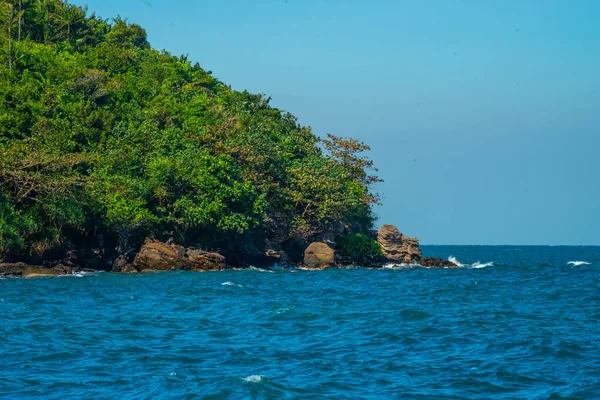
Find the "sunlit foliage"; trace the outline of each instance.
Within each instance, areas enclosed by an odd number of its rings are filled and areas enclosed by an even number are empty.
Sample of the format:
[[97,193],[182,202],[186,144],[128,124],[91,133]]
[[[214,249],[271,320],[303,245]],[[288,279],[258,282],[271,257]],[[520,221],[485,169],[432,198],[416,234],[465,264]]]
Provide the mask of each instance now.
[[179,57],[150,48],[143,28],[119,17],[110,21],[89,14],[87,9],[59,0],[0,0],[0,258],[24,256],[68,243],[70,235],[75,233],[129,232],[132,226],[143,226],[151,236],[174,236],[177,240],[201,246],[216,246],[252,233],[268,239],[300,237],[307,240],[339,223],[369,228],[373,220],[371,208],[379,199],[371,190],[379,179],[369,174],[373,163],[360,155],[369,148],[358,141],[331,136],[321,141],[306,127],[300,126],[294,116],[271,107],[267,96],[235,91],[183,56]]

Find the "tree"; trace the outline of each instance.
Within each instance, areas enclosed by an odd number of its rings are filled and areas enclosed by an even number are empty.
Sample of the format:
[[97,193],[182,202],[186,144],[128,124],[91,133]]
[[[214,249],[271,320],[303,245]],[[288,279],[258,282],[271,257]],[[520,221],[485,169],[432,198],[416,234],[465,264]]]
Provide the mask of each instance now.
[[0,20],[5,26],[6,37],[7,45],[7,55],[9,67],[10,72],[12,72],[13,63],[14,59],[13,48],[13,33],[14,27],[21,17],[21,12],[16,12],[13,4],[9,1],[2,1],[0,4]]
[[60,1],[58,9],[51,17],[60,25],[61,29],[66,29],[66,39],[71,42],[72,38],[72,34],[71,36],[72,28],[76,25],[85,21],[87,10],[87,6],[83,8],[75,5],[70,4],[66,1]]
[[233,90],[186,57],[178,57],[150,48],[144,29],[119,17],[109,22],[67,2],[55,0],[0,0],[0,16],[7,63],[0,66],[0,251],[16,258],[75,241],[85,232],[119,237],[129,250],[132,236],[176,237],[182,243],[208,248],[235,248],[232,242],[250,237],[281,243],[287,239],[312,239],[316,235],[339,226],[353,226],[352,232],[365,232],[373,222],[372,206],[379,200],[373,189],[378,181],[372,161],[364,156],[369,147],[354,139],[332,136],[321,140],[292,115],[271,106],[268,96]]

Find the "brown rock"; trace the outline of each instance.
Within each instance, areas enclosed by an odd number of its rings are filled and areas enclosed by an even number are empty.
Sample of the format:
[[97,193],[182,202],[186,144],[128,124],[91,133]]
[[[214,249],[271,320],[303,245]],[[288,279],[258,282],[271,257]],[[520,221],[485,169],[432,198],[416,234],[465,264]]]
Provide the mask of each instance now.
[[177,270],[203,271],[214,270],[222,270],[226,268],[225,257],[217,253],[212,253],[200,250],[193,249],[189,249],[173,244],[166,244],[161,242],[148,239],[142,247],[136,256],[133,263],[135,269],[143,271],[148,270],[158,271]]
[[334,250],[330,248],[327,244],[319,242],[312,242],[304,252],[304,266],[311,269],[323,269],[333,267],[335,260]]
[[419,247],[419,239],[405,236],[393,225],[382,225],[378,232],[377,239],[386,258],[392,261],[407,263],[416,262],[421,258],[422,253]]
[[27,267],[23,272],[22,276],[25,277],[29,278],[34,277],[46,277],[57,276],[58,274],[57,272],[51,269],[39,267]]
[[29,266],[24,263],[0,263],[0,276],[22,276],[24,270]]
[[286,252],[281,250],[267,249],[265,252],[265,256],[267,257],[269,265],[276,264],[280,266],[290,266],[290,259]]
[[122,273],[136,273],[138,272],[134,265],[132,264],[126,264],[121,270]]
[[40,266],[30,265],[20,262],[18,263],[0,263],[0,276],[25,277],[35,277],[65,275],[73,273],[73,268],[60,264],[57,265],[51,268]]
[[450,261],[436,258],[424,258],[419,261],[419,264],[423,266],[423,267],[432,268],[460,268],[459,266]]
[[226,261],[225,257],[220,254],[212,252],[207,252],[200,250],[191,249],[187,249],[187,256],[190,263],[190,267],[189,270],[194,271],[222,270],[226,269]]
[[115,272],[122,272],[125,267],[129,264],[128,260],[126,256],[121,255],[113,262],[112,267],[112,271]]

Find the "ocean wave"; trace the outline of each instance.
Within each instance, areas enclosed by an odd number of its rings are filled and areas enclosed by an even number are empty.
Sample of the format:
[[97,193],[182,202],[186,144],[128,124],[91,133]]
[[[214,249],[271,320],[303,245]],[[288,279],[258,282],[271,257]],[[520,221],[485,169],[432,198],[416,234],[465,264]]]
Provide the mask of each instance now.
[[472,268],[476,269],[489,267],[494,266],[494,264],[493,262],[483,263],[477,262],[473,264],[472,263],[471,268]]
[[584,261],[571,261],[566,264],[576,266],[587,265],[591,265],[591,263]]
[[448,261],[449,261],[460,267],[464,267],[465,265],[459,262],[454,256],[450,256],[448,259]]
[[251,271],[260,272],[275,273],[274,271],[267,269],[260,268],[253,266],[251,266],[247,269]]
[[479,269],[494,266],[493,262],[482,263],[478,261],[472,264],[463,264],[457,260],[454,256],[449,256],[448,261],[452,262],[458,266],[459,267],[466,268]]
[[265,376],[261,375],[251,375],[242,379],[246,382],[253,383],[258,383],[266,380],[267,379]]
[[244,286],[228,281],[223,283],[222,282],[222,286],[231,286],[242,287]]
[[100,271],[79,271],[77,272],[73,272],[69,274],[63,275],[57,275],[57,277],[73,277],[80,278],[88,276],[96,276],[104,272]]
[[390,263],[382,266],[383,269],[402,269],[418,267],[422,267],[423,266],[417,263],[399,263],[401,264],[394,263]]

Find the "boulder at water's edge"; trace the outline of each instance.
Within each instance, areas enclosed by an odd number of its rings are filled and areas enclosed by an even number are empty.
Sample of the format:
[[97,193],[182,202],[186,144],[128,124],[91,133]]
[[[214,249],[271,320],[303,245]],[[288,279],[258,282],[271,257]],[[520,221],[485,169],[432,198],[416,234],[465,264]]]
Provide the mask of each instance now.
[[393,225],[386,224],[381,226],[377,235],[377,239],[386,258],[391,261],[403,263],[408,263],[417,262],[420,260],[422,253],[419,247],[419,239],[405,236]]
[[322,269],[329,268],[333,266],[335,262],[335,254],[333,249],[326,244],[321,242],[312,242],[304,252],[304,267],[312,269]]
[[460,268],[459,266],[452,262],[451,261],[437,258],[422,258],[418,263],[424,267],[431,268]]
[[173,244],[169,244],[149,239],[148,238],[133,261],[136,270],[141,271],[147,270],[156,271],[181,270],[198,271],[221,270],[226,269],[225,257],[217,253],[213,253],[195,249],[191,249]]

